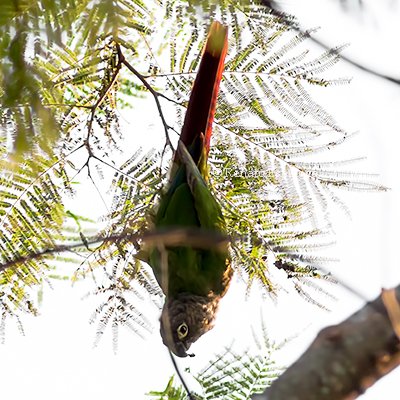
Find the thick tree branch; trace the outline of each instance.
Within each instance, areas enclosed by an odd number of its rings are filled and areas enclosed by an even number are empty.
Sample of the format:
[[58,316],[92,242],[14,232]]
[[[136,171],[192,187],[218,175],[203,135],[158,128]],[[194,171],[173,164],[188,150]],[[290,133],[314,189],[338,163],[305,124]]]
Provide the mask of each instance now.
[[[326,328],[321,331],[305,353],[291,366],[261,395],[254,396],[252,400],[347,400],[356,398],[363,393],[377,381],[400,364],[400,343],[394,330],[381,296],[366,305],[340,324]],[[400,284],[395,290],[397,299],[400,299]]]

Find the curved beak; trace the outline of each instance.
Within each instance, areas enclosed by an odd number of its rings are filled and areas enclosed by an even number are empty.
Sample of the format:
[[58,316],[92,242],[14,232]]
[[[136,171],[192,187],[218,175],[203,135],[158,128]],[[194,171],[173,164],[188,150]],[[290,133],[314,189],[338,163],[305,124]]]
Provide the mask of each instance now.
[[181,342],[179,343],[175,343],[175,344],[174,348],[170,348],[170,349],[176,356],[181,357],[187,357],[188,355],[186,346]]

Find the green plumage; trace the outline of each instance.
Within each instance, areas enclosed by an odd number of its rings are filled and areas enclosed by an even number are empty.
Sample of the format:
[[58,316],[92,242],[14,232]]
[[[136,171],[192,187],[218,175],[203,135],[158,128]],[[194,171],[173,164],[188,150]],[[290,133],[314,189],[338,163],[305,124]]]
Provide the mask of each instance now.
[[[220,206],[212,194],[208,185],[208,171],[207,162],[212,123],[227,44],[227,29],[215,21],[211,27],[197,77],[194,84],[179,143],[171,168],[169,181],[166,191],[161,196],[153,222],[155,230],[185,228],[205,234],[226,234],[226,227]],[[187,355],[187,351],[191,344],[212,327],[219,301],[226,292],[232,275],[230,264],[229,246],[226,242],[222,247],[216,248],[212,246],[206,248],[194,245],[159,248],[154,247],[149,250],[149,263],[166,297],[161,317],[161,333],[164,343],[177,355],[183,357]]]
[[[187,152],[187,165],[180,162],[177,167],[175,176],[171,180],[169,188],[165,194],[161,197],[158,210],[153,224],[158,228],[197,228],[207,232],[225,233],[225,223],[219,205],[210,191],[206,182],[207,177],[205,167],[202,174]],[[181,246],[168,248],[168,281],[163,276],[160,252],[154,248],[150,255],[150,261],[158,281],[167,296],[173,298],[180,293],[187,292],[201,296],[207,296],[211,293],[215,295],[222,295],[225,290],[223,282],[229,256],[228,248],[223,250],[201,249]]]
[[[166,247],[163,251],[154,247],[150,253],[150,264],[161,287],[166,296],[166,300],[161,317],[161,334],[166,345],[178,356],[187,356],[187,351],[191,344],[212,327],[219,300],[225,294],[232,276],[228,244],[222,248],[212,249],[197,248],[193,246]],[[198,229],[205,233],[225,233],[225,224],[220,207],[209,189],[206,181],[207,177],[206,165],[195,165],[192,156],[181,144],[181,160],[172,167],[172,171],[176,171],[165,194],[161,197],[158,210],[154,220],[155,227],[159,229],[182,228]],[[185,335],[179,334],[179,329],[184,330]]]

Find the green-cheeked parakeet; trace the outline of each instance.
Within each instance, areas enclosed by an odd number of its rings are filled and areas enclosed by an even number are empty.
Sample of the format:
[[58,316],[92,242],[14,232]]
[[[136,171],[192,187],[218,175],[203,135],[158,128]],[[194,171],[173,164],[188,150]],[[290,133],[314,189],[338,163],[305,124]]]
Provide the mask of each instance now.
[[[200,229],[204,232],[225,233],[226,229],[221,209],[210,190],[208,184],[208,169],[207,164],[212,126],[219,86],[221,80],[227,48],[227,28],[218,22],[213,22],[211,26],[197,75],[192,90],[180,138],[180,146],[188,151],[177,151],[174,157],[166,190],[161,196],[153,221],[155,229],[181,228]],[[191,344],[206,332],[212,328],[219,301],[227,291],[232,275],[229,250],[229,243],[219,248],[196,248],[192,246],[166,247],[164,251],[154,247],[149,251],[149,263],[166,297],[160,320],[160,329],[164,344],[177,356],[185,357]]]

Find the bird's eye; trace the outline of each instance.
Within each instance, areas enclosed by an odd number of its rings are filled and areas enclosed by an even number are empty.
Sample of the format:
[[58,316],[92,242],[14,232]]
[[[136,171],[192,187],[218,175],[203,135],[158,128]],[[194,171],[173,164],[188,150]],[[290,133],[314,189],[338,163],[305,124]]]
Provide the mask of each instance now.
[[186,323],[182,323],[177,329],[178,339],[182,340],[183,339],[187,336],[189,330],[187,325]]

